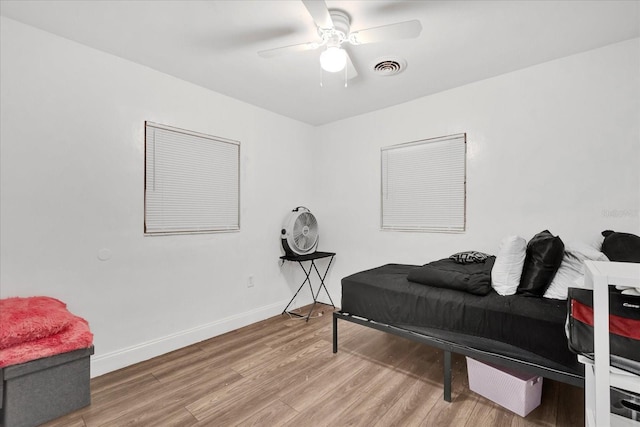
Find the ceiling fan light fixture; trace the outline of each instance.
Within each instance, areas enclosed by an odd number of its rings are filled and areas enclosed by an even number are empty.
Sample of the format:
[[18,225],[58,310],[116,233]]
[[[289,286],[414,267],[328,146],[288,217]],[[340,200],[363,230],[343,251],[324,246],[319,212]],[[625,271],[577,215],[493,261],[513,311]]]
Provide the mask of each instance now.
[[339,47],[333,46],[329,46],[320,56],[320,62],[322,69],[328,72],[338,72],[344,69],[346,65],[347,59],[345,51]]

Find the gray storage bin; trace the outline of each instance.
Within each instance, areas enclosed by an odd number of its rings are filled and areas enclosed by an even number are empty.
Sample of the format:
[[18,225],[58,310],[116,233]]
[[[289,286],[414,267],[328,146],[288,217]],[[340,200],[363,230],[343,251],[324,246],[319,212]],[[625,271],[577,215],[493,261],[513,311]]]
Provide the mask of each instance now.
[[95,352],[93,347],[77,350],[6,367],[0,370],[0,379],[2,380],[0,414],[0,427],[29,427],[38,425],[54,419],[90,404],[90,356]]

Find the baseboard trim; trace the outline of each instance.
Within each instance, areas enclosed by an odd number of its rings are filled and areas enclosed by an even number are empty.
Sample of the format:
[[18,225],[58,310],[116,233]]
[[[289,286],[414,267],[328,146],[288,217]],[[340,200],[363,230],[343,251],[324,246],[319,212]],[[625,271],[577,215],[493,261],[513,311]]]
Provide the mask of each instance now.
[[100,354],[91,358],[91,378],[96,377],[122,368],[187,346],[260,321],[281,313],[287,302],[276,303],[232,316],[163,337],[145,342],[105,354]]

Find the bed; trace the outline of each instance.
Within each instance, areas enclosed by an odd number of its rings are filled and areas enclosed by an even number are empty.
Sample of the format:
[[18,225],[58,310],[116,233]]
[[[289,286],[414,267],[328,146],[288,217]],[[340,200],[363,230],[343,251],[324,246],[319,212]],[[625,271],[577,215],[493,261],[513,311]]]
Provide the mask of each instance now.
[[[564,328],[567,311],[566,301],[520,295],[501,296],[490,288],[490,276],[482,282],[472,279],[458,285],[439,287],[413,281],[422,266],[397,264],[388,264],[342,278],[342,307],[333,314],[333,352],[338,351],[338,320],[347,321],[394,334],[444,350],[444,399],[451,402],[451,353],[459,353],[475,359],[534,374],[578,386],[584,387],[584,370],[568,347]],[[491,272],[492,259],[483,264],[475,264],[485,275]],[[451,261],[440,260],[448,270]]]

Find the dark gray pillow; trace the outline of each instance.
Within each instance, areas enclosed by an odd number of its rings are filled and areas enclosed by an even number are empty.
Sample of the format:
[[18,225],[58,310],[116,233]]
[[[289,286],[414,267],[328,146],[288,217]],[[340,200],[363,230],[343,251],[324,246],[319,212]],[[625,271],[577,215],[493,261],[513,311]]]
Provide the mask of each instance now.
[[618,232],[609,230],[601,232],[605,238],[603,242],[601,251],[605,254],[610,261],[627,262],[633,262],[640,263],[640,237],[636,235],[628,233]]

